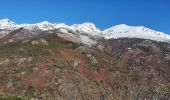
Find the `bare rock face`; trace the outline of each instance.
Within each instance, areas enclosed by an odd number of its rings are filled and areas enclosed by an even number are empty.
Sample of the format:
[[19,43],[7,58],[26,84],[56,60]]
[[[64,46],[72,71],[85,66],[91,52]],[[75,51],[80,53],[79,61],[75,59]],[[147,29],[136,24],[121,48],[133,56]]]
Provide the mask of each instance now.
[[9,62],[9,59],[4,59],[0,61],[0,65],[1,65],[5,64]]
[[38,45],[39,43],[39,41],[32,41],[31,44],[34,45]]
[[40,39],[41,43],[47,46],[49,45],[47,41],[44,39]]
[[98,63],[94,56],[90,55],[92,54],[87,54],[87,57],[90,63],[93,64],[97,64]]
[[170,54],[166,54],[165,57],[166,60],[170,61]]

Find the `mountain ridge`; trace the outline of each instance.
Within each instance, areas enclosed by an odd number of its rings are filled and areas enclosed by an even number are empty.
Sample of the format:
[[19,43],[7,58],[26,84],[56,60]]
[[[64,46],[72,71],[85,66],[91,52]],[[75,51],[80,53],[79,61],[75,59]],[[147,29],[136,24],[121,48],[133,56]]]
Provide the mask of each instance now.
[[6,19],[8,18],[0,20],[0,29],[3,30],[3,29],[10,30],[15,30],[20,28],[24,28],[30,30],[30,31],[39,30],[45,31],[58,29],[65,28],[63,29],[67,29],[80,33],[85,33],[87,34],[95,37],[96,36],[104,37],[106,39],[110,39],[115,38],[113,39],[122,38],[137,38],[146,39],[150,39],[155,41],[168,42],[170,41],[170,35],[169,35],[165,33],[153,30],[144,26],[129,26],[125,24],[121,24],[113,26],[110,28],[103,30],[99,30],[101,29],[97,28],[95,24],[88,22],[87,22],[80,24],[67,25],[64,23],[53,23],[46,21],[41,22],[33,24],[16,24],[15,22],[8,20],[10,19]]

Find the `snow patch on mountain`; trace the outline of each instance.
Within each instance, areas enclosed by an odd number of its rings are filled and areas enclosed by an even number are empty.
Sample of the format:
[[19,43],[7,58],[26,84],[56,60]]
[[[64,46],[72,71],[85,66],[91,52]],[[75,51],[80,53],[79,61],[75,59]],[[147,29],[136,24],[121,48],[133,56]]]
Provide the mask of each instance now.
[[11,32],[12,31],[6,30],[0,30],[0,39],[3,38]]

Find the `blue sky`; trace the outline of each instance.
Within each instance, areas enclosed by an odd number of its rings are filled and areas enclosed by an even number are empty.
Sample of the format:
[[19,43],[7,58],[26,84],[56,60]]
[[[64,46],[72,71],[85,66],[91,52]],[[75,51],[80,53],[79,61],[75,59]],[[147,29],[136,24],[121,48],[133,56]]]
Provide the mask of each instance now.
[[126,24],[134,26],[139,25],[144,26],[170,34],[170,0],[1,0],[0,5],[0,18],[8,18],[13,21],[17,23],[32,23],[39,22],[45,20],[47,20],[51,22],[62,22],[70,25],[70,24],[87,22],[91,22],[95,24],[102,30],[110,27],[117,24]]

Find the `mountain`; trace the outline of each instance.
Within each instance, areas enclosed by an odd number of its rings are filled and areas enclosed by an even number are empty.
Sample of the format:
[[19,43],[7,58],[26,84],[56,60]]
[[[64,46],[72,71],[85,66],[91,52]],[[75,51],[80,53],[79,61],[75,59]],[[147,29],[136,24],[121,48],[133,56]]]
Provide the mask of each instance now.
[[154,31],[144,27],[138,27],[123,25],[118,25],[108,29],[101,31],[92,23],[75,24],[70,26],[63,23],[51,23],[47,21],[34,24],[17,24],[7,19],[0,20],[0,100],[78,100],[133,100],[169,100],[170,96],[170,43],[168,42],[169,36],[163,33]]
[[109,39],[114,38],[114,39],[127,37],[128,38],[138,38],[145,39],[149,39],[157,41],[170,41],[170,35],[168,35],[164,33],[152,30],[152,29],[147,28],[143,26],[130,26],[123,24],[119,24],[121,25],[117,25],[103,31],[103,36],[107,39]]
[[0,29],[13,30],[17,29],[22,28],[28,29],[32,31],[36,30],[40,30],[45,31],[58,29],[62,28],[66,28],[70,30],[75,31],[82,33],[94,33],[91,35],[99,35],[96,33],[101,33],[101,32],[95,25],[91,23],[75,24],[70,26],[66,25],[63,23],[51,23],[47,21],[39,22],[41,23],[31,24],[16,24],[16,23],[11,21],[8,19],[4,19],[0,20]]
[[[47,21],[42,22],[34,24],[17,24],[13,22],[8,19],[4,19],[0,20],[0,29],[11,30],[20,29],[18,28],[23,28],[27,29],[31,31],[39,30],[46,31],[60,29],[66,29],[75,32],[94,37],[102,37],[106,39],[110,39],[115,38],[113,39],[122,38],[126,38],[124,37],[130,38],[134,38],[149,39],[157,41],[168,42],[170,41],[170,35],[166,34],[162,32],[155,31],[151,29],[147,28],[143,26],[130,26],[123,24],[117,25],[107,29],[103,30],[105,31],[101,31],[92,23],[75,24],[70,26],[63,23],[51,23]],[[0,34],[1,36],[2,34],[2,33]],[[7,34],[6,32],[5,34]]]
[[4,29],[11,30],[17,29],[17,24],[13,22],[8,19],[3,19],[1,20],[0,21],[0,29]]
[[[10,42],[6,44],[0,46],[0,100],[65,100],[69,99],[74,100],[78,99],[81,100],[114,100],[115,98],[119,100],[125,99],[126,100],[168,100],[170,97],[169,91],[170,87],[170,44],[166,43],[157,42],[149,40],[141,39],[132,39],[126,38],[105,40],[104,42],[90,46],[74,42],[68,41],[64,38],[58,36],[59,32],[53,30],[53,33],[51,32],[27,39],[22,40],[14,42]],[[26,30],[21,29],[12,33],[12,37],[23,32],[26,32]]]
[[71,29],[75,30],[79,32],[85,33],[89,33],[87,34],[92,33],[90,35],[94,36],[98,36],[99,35],[100,36],[101,35],[101,31],[92,23],[85,23],[81,24],[77,24],[71,25]]

